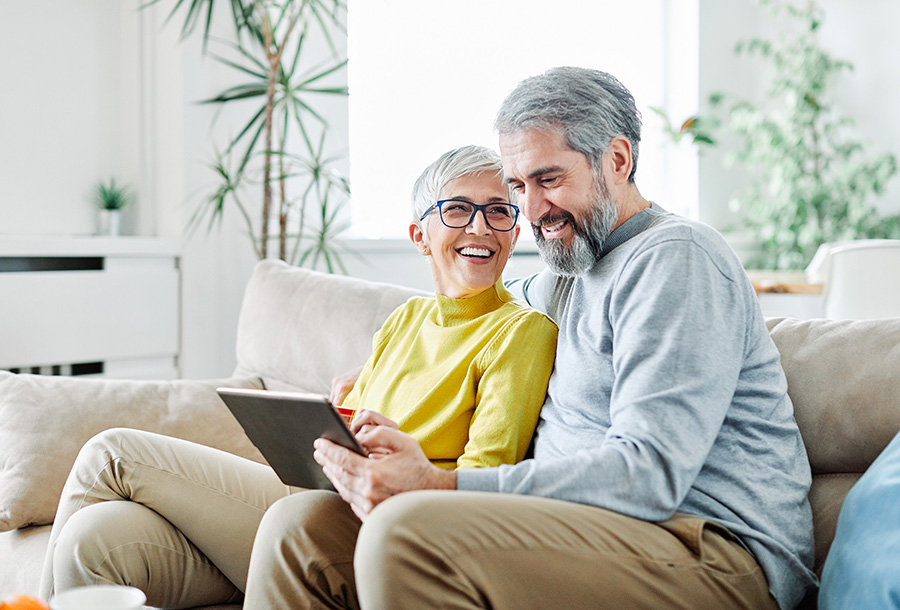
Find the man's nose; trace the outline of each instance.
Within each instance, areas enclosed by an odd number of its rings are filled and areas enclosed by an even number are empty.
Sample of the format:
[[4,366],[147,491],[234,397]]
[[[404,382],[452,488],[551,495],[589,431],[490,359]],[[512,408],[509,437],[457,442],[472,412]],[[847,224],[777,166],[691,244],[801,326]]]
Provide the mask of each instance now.
[[541,218],[549,208],[548,203],[539,190],[525,188],[518,194],[517,198],[519,206],[524,216],[529,222],[533,222]]

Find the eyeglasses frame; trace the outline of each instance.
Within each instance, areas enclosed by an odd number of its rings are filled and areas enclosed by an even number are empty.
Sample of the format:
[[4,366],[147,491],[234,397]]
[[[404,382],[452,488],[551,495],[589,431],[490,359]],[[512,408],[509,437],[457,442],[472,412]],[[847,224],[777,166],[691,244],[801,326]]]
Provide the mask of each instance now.
[[[508,202],[497,202],[485,204],[479,204],[463,199],[447,199],[438,201],[427,209],[423,215],[419,218],[420,223],[427,217],[437,208],[439,214],[439,218],[446,227],[454,229],[466,228],[473,222],[476,215],[480,210],[487,226],[492,230],[500,232],[507,232],[511,231],[515,228],[520,212],[519,207]],[[473,206],[473,211],[468,221],[464,225],[457,227],[450,226],[444,221],[442,213],[442,205],[449,202],[453,202],[464,203]],[[486,208],[493,205],[506,205],[512,208],[515,212],[512,225],[509,229],[499,229],[492,226],[486,214]]]

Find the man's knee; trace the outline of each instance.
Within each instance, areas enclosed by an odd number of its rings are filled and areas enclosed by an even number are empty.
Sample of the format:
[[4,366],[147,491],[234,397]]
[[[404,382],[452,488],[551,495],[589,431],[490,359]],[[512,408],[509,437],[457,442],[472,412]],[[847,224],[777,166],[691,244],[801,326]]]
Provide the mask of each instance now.
[[354,563],[358,581],[362,574],[378,573],[389,574],[407,562],[411,552],[422,555],[430,546],[429,539],[440,535],[441,530],[446,526],[455,529],[450,523],[454,514],[458,514],[458,509],[448,505],[449,493],[424,491],[399,494],[379,505],[369,516],[363,525],[358,538]]
[[336,493],[320,490],[307,490],[283,498],[277,501],[265,512],[256,535],[253,554],[255,563],[262,559],[262,555],[273,553],[281,556],[294,553],[307,554],[311,553],[328,555],[334,552],[343,552],[347,549],[352,553],[359,522],[347,504]]

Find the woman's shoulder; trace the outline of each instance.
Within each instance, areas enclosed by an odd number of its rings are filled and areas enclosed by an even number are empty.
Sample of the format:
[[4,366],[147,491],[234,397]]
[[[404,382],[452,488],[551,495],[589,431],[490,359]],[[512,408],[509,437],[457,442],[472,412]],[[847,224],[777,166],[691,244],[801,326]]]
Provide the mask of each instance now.
[[381,332],[390,331],[399,327],[406,326],[425,319],[436,305],[436,301],[435,297],[425,296],[412,296],[405,302],[397,307],[387,318],[381,328]]
[[518,335],[523,334],[544,336],[555,341],[558,331],[558,326],[549,316],[531,307],[522,300],[516,299],[505,303],[501,308],[504,320],[502,334],[509,335]]

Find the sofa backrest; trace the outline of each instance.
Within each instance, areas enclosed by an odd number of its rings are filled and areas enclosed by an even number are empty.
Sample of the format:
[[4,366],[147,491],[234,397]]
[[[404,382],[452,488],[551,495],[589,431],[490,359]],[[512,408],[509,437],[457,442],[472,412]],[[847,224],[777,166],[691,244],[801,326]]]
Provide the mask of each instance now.
[[[391,312],[412,296],[428,294],[414,289],[317,272],[292,266],[277,260],[264,260],[257,264],[245,292],[239,317],[237,333],[237,367],[233,375],[243,377],[259,376],[268,389],[279,390],[292,389],[328,394],[332,377],[362,365],[371,353],[373,336]],[[341,332],[327,332],[338,328]]]
[[814,476],[809,496],[813,511],[816,549],[815,569],[820,574],[833,538],[839,512],[847,492],[900,429],[900,318],[864,321],[804,320],[775,318],[767,320],[770,333],[780,353],[797,422],[803,437]]

